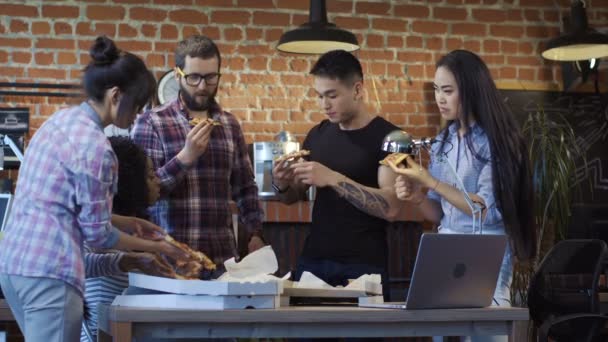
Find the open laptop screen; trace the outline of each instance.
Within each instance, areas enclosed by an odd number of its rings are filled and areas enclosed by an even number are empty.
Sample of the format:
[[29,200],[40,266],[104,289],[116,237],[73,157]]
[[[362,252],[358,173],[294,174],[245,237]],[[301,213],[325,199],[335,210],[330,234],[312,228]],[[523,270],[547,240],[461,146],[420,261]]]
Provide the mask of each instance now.
[[12,199],[13,194],[4,193],[0,193],[0,231],[4,230],[8,217],[9,212],[11,207]]

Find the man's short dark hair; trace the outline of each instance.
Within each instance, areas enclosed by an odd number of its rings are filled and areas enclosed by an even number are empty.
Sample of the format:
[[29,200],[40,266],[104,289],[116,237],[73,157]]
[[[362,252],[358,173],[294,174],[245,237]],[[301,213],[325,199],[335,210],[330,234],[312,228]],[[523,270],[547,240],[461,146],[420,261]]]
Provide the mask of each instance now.
[[363,80],[363,74],[361,65],[358,59],[352,54],[343,50],[332,50],[322,55],[317,61],[310,72],[310,74],[319,77],[324,77],[332,79],[336,79],[344,83],[351,84],[355,82]]
[[182,69],[185,67],[185,60],[187,55],[193,58],[210,59],[216,57],[218,60],[218,66],[221,66],[221,58],[219,50],[216,44],[208,37],[201,35],[193,35],[179,42],[176,49],[175,56],[175,60],[176,66]]

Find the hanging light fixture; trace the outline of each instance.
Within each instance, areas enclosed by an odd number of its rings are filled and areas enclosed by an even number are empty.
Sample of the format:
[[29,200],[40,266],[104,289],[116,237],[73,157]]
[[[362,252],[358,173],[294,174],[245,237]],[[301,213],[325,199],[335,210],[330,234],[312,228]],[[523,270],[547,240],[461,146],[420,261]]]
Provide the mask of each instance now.
[[542,56],[547,59],[559,61],[575,61],[595,59],[608,56],[608,35],[602,34],[593,29],[588,27],[588,23],[584,1],[580,0],[574,0],[571,6],[570,29],[566,29],[566,33],[549,41],[547,45],[546,50],[542,52]]
[[328,22],[325,0],[310,0],[309,22],[308,22],[293,30],[284,33],[281,37],[277,46],[278,50],[284,52],[306,54],[322,54],[328,51],[341,49],[351,52],[359,49],[359,45],[356,36],[350,32],[340,29],[334,24]]

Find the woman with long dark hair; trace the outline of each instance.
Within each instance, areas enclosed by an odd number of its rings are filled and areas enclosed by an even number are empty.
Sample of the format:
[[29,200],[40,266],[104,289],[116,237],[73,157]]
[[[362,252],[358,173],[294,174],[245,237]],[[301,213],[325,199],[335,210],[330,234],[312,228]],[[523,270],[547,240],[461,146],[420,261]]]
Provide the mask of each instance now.
[[[111,123],[121,128],[129,127],[137,114],[150,99],[155,89],[155,80],[140,58],[117,48],[112,40],[106,37],[98,37],[90,50],[92,60],[84,70],[83,87],[88,99],[77,106],[57,111],[38,129],[25,152],[25,158],[20,169],[13,206],[0,245],[0,283],[7,301],[27,342],[75,341],[79,338],[82,318],[85,269],[83,261],[83,243],[93,247],[136,250],[163,253],[177,258],[188,259],[183,254],[162,239],[162,229],[147,221],[133,217],[111,215],[112,197],[116,190],[117,172],[117,159],[102,129]],[[173,273],[170,266],[162,261],[155,265],[167,274]],[[125,233],[138,233],[148,238],[142,239]]]
[[[392,169],[400,174],[395,183],[397,197],[418,206],[426,219],[440,224],[439,233],[473,233],[473,214],[462,193],[456,185],[457,181],[444,158],[451,162],[474,204],[480,207],[484,234],[506,234],[511,242],[504,257],[493,301],[498,305],[510,305],[510,287],[512,279],[512,256],[525,261],[536,254],[536,233],[533,225],[532,180],[526,145],[516,121],[500,95],[487,67],[480,57],[469,51],[455,50],[441,58],[437,63],[434,81],[435,98],[442,117],[448,123],[437,137],[438,142],[431,149],[429,170],[422,168],[410,158],[406,159],[408,168],[400,168],[393,164]],[[428,188],[428,194],[423,194],[422,188]]]

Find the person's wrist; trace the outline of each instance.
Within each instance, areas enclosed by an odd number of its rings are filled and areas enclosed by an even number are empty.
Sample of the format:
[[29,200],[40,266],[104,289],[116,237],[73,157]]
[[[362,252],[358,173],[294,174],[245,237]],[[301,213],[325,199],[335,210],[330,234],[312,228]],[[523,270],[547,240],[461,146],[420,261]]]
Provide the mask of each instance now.
[[194,162],[194,158],[191,157],[189,153],[188,153],[183,149],[178,153],[177,158],[183,165],[187,167],[191,166]]
[[273,180],[271,184],[276,193],[281,194],[287,192],[290,186],[289,183],[286,183],[278,181]]

